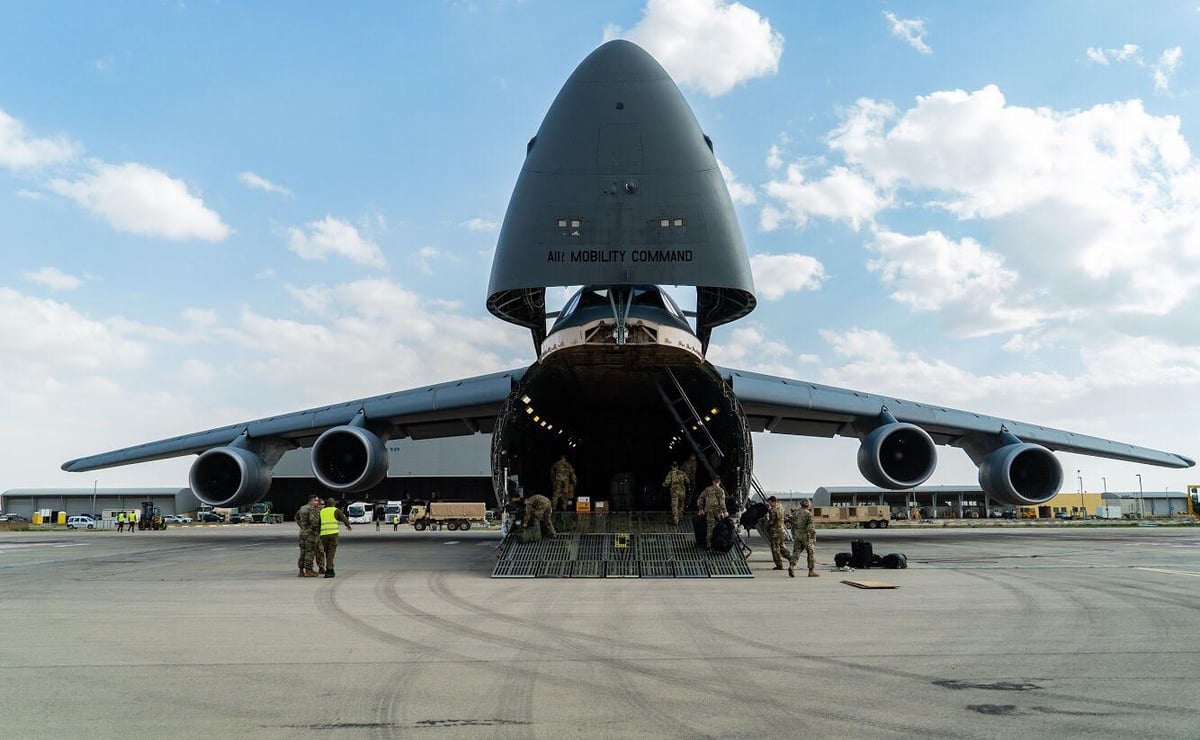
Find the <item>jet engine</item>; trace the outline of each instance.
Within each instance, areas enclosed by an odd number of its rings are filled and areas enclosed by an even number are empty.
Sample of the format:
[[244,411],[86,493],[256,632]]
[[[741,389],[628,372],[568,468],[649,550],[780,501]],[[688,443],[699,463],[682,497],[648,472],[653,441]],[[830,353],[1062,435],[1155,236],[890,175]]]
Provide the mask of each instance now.
[[981,488],[994,500],[1012,506],[1028,506],[1044,503],[1054,497],[1062,486],[1063,473],[1060,461],[1047,448],[1031,443],[1014,442],[998,448],[988,454],[979,462],[978,477]]
[[329,429],[319,436],[311,449],[311,463],[315,477],[325,486],[334,491],[347,493],[364,491],[378,484],[386,475],[388,467],[388,457],[384,443],[378,435],[361,426],[352,424]]
[[192,490],[201,501],[215,507],[237,507],[249,505],[260,500],[266,495],[271,483],[270,467],[256,454],[242,447],[227,446],[207,450],[192,464],[189,474],[189,483]]
[[878,426],[863,437],[857,456],[858,467],[862,475],[871,483],[882,488],[896,490],[914,487],[928,479],[936,467],[936,447],[930,435],[918,426],[893,420]]

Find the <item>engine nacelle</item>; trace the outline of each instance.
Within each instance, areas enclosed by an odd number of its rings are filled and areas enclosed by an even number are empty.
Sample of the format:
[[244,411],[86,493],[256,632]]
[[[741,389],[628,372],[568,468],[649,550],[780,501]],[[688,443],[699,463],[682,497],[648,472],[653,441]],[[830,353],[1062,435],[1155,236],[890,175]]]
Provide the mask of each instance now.
[[270,468],[258,455],[242,447],[229,446],[206,450],[190,467],[189,481],[192,491],[203,503],[216,507],[237,507],[246,506],[261,500],[269,490],[271,481]]
[[1063,471],[1059,460],[1047,448],[1031,443],[1015,443],[1003,446],[986,455],[979,464],[978,479],[981,487],[988,496],[1001,503],[1016,506],[1029,506],[1044,503],[1054,497],[1060,489],[1063,481]]
[[916,425],[898,422],[881,424],[864,437],[857,456],[858,467],[862,475],[871,483],[882,488],[896,490],[914,487],[921,484],[931,476],[936,466],[937,456],[935,444],[929,434]]
[[333,491],[350,493],[364,491],[378,484],[386,475],[388,467],[388,455],[383,441],[374,433],[360,426],[348,425],[329,429],[319,436],[311,449],[311,462],[314,475],[322,484]]

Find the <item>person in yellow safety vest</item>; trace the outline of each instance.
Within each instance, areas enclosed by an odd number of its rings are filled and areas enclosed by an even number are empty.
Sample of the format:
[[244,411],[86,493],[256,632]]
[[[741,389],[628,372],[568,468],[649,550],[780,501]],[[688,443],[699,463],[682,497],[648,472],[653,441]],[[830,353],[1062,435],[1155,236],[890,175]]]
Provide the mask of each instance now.
[[131,534],[135,530],[138,519],[136,511],[130,511],[127,515],[128,530]]
[[125,512],[118,512],[116,519],[117,519],[117,528],[119,533],[124,531],[124,527],[126,522]]
[[344,512],[339,509],[333,499],[329,499],[319,512],[320,520],[320,537],[321,545],[325,555],[325,578],[335,577],[334,560],[338,543],[339,531],[339,522],[345,524],[348,532],[353,530]]

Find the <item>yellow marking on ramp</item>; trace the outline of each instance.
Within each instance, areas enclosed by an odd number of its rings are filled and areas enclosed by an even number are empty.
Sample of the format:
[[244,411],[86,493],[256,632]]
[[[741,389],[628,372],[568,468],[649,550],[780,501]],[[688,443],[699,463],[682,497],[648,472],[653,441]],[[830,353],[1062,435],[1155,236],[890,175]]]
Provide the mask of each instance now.
[[1179,575],[1196,577],[1200,577],[1200,573],[1194,572],[1145,567],[1136,567],[1136,569],[1146,571],[1168,574],[1175,575]]

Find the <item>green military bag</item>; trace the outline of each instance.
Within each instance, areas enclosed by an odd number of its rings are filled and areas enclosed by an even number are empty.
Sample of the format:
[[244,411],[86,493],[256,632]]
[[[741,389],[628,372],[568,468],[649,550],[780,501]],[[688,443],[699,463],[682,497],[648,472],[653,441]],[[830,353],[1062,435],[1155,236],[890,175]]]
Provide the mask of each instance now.
[[519,544],[528,544],[540,541],[541,539],[539,528],[531,527],[524,527],[516,532],[516,538]]

